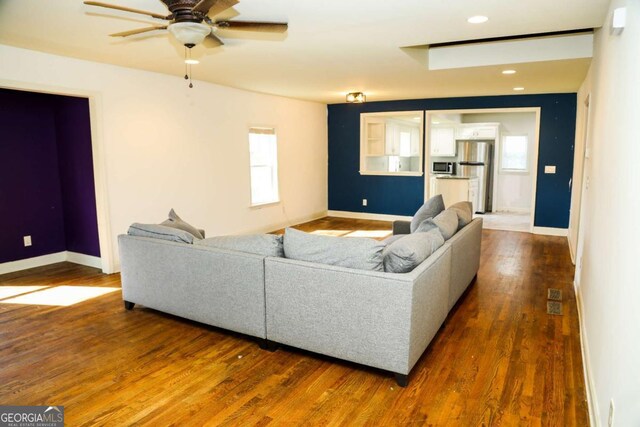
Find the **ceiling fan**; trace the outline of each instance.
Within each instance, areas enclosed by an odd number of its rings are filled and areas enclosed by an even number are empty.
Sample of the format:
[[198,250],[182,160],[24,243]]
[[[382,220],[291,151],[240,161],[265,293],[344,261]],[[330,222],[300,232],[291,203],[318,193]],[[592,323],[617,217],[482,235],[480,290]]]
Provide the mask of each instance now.
[[224,44],[222,40],[213,33],[219,30],[233,30],[271,32],[281,33],[287,31],[288,23],[251,21],[216,20],[211,18],[232,7],[237,4],[240,0],[160,0],[168,9],[170,13],[165,15],[122,6],[93,1],[84,1],[84,4],[141,14],[169,22],[165,25],[159,25],[110,34],[113,37],[124,37],[157,30],[168,30],[180,43],[189,48],[202,43],[207,47],[217,47]]

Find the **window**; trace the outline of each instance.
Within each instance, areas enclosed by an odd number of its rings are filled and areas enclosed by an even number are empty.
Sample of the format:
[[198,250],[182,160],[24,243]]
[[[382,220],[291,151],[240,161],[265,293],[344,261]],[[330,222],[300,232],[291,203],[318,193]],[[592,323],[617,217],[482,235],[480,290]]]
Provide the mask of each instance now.
[[275,129],[271,128],[250,128],[249,133],[249,138],[251,177],[251,205],[253,206],[279,202],[277,160],[277,143]]
[[509,172],[528,172],[528,137],[525,135],[505,135],[503,139],[501,158],[501,170]]

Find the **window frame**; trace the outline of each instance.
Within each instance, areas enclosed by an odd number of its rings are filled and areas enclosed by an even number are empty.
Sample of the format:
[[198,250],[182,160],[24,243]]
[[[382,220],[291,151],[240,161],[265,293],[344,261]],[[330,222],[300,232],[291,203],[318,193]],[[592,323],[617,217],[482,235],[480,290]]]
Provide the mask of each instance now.
[[[525,175],[530,173],[530,168],[531,158],[530,147],[531,149],[529,135],[524,133],[510,134],[506,134],[502,133],[501,138],[499,157],[499,170],[501,174],[516,174]],[[526,154],[525,169],[520,169],[506,168],[504,165],[504,156],[505,148],[507,144],[506,142],[508,137],[524,137],[526,142]]]
[[[276,128],[272,126],[249,126],[248,133],[249,168],[249,208],[260,208],[281,203],[280,190],[279,167],[278,141]],[[254,202],[253,195],[253,171],[255,167],[261,165],[253,165],[251,154],[251,135],[262,135],[272,135],[274,139],[274,148],[273,163],[265,166],[270,166],[272,169],[272,178],[275,182],[275,186],[271,189],[275,191],[275,199],[262,202]]]

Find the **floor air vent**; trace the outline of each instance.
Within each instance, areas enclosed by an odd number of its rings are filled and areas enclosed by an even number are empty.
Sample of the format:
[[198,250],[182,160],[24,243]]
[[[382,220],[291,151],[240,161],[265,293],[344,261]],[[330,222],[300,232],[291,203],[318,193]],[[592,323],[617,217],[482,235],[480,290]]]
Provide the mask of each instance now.
[[562,291],[558,289],[549,288],[548,291],[548,300],[557,301],[562,301]]
[[562,303],[557,301],[547,301],[547,312],[548,314],[557,315],[562,315]]

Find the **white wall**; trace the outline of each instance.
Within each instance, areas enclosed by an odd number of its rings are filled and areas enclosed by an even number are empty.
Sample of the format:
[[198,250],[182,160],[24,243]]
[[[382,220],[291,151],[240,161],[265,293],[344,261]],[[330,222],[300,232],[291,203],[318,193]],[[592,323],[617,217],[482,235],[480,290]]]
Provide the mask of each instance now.
[[498,168],[496,191],[494,195],[494,211],[518,212],[529,213],[531,209],[533,182],[532,175],[533,159],[535,151],[536,113],[483,113],[479,114],[462,114],[462,123],[491,123],[496,122],[501,124],[500,129],[501,135],[527,135],[529,139],[528,173],[517,173],[503,172],[499,170],[500,163],[499,158],[500,153],[499,148],[503,140],[498,140],[494,148],[494,168]]
[[[108,233],[113,243],[109,251],[118,268],[116,235],[125,233],[131,222],[161,222],[172,207],[187,221],[206,230],[209,236],[266,230],[320,216],[327,211],[327,105],[261,94],[195,81],[191,90],[181,78],[52,55],[0,45],[0,87],[25,87],[62,93],[92,94],[92,118],[94,144],[101,150],[104,169],[105,200],[109,208],[104,219],[99,218],[100,226],[110,225]],[[250,208],[250,187],[248,141],[248,129],[250,125],[273,126],[277,131],[281,204],[258,209]],[[176,57],[177,67],[183,59]]]
[[[583,195],[580,232],[584,250],[580,277],[576,278],[582,313],[583,341],[587,355],[587,368],[594,404],[594,412],[600,425],[607,425],[610,398],[614,400],[615,408],[614,426],[640,426],[640,418],[640,236],[640,179],[638,130],[640,114],[640,53],[640,3],[636,0],[613,0],[605,26],[596,32],[594,56],[591,68],[591,81],[586,81],[580,93],[591,93],[590,109],[589,142],[592,156],[584,163],[589,179],[589,188]],[[610,33],[610,17],[614,7],[627,6],[627,24],[621,36]]]

